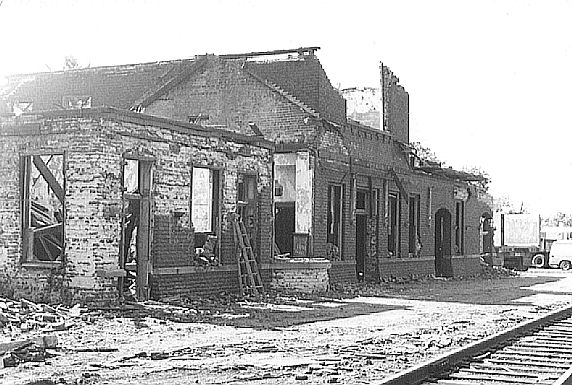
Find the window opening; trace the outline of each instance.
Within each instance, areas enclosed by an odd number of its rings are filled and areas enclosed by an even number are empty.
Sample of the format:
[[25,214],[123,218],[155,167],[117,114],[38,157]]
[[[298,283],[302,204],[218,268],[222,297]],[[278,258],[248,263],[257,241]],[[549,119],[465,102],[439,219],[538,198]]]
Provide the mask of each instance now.
[[65,201],[64,180],[64,156],[60,154],[50,154],[48,155],[32,155],[22,157],[21,170],[22,179],[23,237],[23,255],[26,262],[60,262],[63,254],[64,214]]
[[217,234],[219,195],[219,171],[207,168],[195,167],[192,173],[192,185],[191,218],[195,233],[195,252],[200,261],[211,264],[216,264],[218,261],[218,238]]
[[367,192],[363,190],[358,190],[356,193],[356,210],[363,210],[363,211],[367,210]]

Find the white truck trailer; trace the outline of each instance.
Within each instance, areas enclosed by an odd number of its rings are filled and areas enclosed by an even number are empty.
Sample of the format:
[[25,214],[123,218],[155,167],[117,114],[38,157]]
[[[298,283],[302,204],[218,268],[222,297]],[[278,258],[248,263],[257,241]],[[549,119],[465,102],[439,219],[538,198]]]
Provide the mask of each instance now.
[[533,256],[543,252],[540,246],[540,217],[538,214],[516,213],[509,213],[495,212],[493,216],[493,221],[495,230],[494,235],[494,244],[497,257],[496,261],[504,267],[519,270],[526,270],[530,267]]

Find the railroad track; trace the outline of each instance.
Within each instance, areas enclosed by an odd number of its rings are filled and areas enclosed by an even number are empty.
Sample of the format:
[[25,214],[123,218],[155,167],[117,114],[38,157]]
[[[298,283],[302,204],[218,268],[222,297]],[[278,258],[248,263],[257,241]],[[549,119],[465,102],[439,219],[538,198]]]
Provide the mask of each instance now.
[[572,305],[518,325],[512,328],[443,355],[405,371],[394,375],[377,384],[379,385],[491,385],[539,384],[548,385],[572,385]]

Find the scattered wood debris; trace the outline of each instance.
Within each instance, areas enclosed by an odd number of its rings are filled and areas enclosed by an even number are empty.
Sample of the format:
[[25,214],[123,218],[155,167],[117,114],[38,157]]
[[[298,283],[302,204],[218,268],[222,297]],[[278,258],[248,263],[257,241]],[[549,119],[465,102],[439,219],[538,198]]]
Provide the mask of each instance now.
[[83,309],[78,305],[68,309],[60,305],[55,307],[45,304],[37,304],[26,299],[12,300],[0,297],[0,367],[16,366],[24,362],[41,362],[54,354],[46,350],[58,348],[58,340],[54,332],[64,331],[70,328],[82,314]]

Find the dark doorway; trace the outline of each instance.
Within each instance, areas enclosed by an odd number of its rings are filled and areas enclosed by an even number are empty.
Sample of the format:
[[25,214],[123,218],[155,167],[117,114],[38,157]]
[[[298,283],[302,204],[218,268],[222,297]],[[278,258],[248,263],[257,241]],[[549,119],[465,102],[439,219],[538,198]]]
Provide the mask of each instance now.
[[399,221],[400,223],[399,214],[399,198],[397,193],[389,193],[388,200],[388,218],[389,222],[388,233],[388,251],[391,256],[395,256],[399,255]]
[[367,215],[356,215],[356,269],[357,277],[358,281],[363,281],[364,277],[365,267],[365,259],[367,251]]
[[439,209],[435,215],[435,266],[436,276],[441,277],[452,277],[453,275],[451,260],[451,215],[449,211],[445,209]]
[[260,253],[258,236],[258,204],[257,181],[257,175],[239,174],[238,176],[237,193],[237,212],[244,224],[257,259],[259,259]]
[[419,208],[420,196],[416,195],[409,198],[409,256],[418,256],[421,249],[421,245],[419,233],[420,223],[420,212]]
[[279,250],[278,254],[283,254],[290,253],[292,256],[293,246],[293,235],[295,228],[295,203],[276,203],[275,208],[275,243]]
[[480,252],[483,254],[488,254],[492,253],[493,249],[493,238],[494,232],[491,224],[492,218],[491,214],[485,212],[481,217],[481,227],[480,225],[481,243]]

